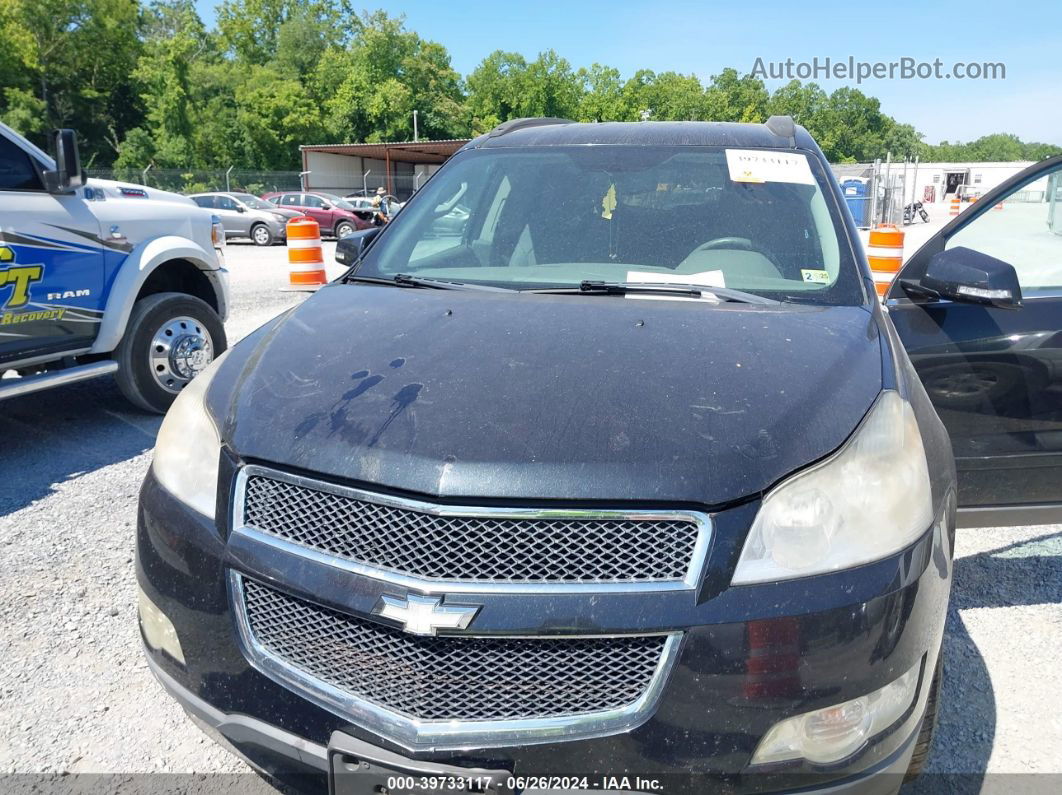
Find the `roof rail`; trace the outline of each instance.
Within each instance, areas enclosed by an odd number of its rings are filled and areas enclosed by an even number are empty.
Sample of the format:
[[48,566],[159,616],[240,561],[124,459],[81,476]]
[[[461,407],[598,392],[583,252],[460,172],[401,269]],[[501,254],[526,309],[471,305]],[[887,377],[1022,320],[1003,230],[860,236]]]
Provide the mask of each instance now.
[[529,117],[525,118],[510,119],[498,125],[486,135],[490,138],[498,137],[510,132],[521,129],[542,126],[574,123],[572,120],[559,118],[547,117]]
[[789,147],[796,148],[795,135],[795,124],[793,118],[788,115],[773,115],[764,123],[770,132],[779,137],[788,139]]

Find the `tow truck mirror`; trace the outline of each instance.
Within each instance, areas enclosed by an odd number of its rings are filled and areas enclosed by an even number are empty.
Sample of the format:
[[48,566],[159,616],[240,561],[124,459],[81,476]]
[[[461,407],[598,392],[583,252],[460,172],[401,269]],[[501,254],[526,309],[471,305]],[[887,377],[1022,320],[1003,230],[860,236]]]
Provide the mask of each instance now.
[[46,171],[44,175],[47,189],[51,193],[65,193],[82,186],[85,182],[84,173],[81,166],[78,149],[76,133],[71,129],[58,129],[53,134],[54,143],[53,148],[56,167],[55,171]]
[[1011,264],[969,248],[956,247],[938,253],[932,257],[919,286],[941,298],[953,301],[978,304],[1007,309],[1019,309],[1022,304],[1022,295],[1017,273]]

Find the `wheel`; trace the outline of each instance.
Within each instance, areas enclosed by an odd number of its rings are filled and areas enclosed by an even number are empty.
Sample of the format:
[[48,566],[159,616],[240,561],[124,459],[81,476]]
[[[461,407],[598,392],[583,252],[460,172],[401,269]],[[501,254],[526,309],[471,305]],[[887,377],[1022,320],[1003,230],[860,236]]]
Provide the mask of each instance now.
[[347,221],[342,221],[335,226],[335,237],[338,239],[351,235],[356,231],[354,225]]
[[1003,404],[1015,394],[1021,392],[1021,386],[1029,377],[1022,368],[1011,364],[991,361],[940,365],[928,368],[920,374],[927,392],[936,405],[948,408],[976,408],[987,403],[993,405]]
[[227,342],[223,325],[216,312],[201,299],[182,293],[167,292],[147,296],[134,303],[127,327],[114,356],[119,366],[116,379],[122,392],[132,403],[149,412],[164,413],[182,389],[217,356],[226,350]]
[[265,224],[255,224],[250,231],[250,236],[255,245],[262,246],[268,246],[272,245],[274,238],[271,232]]
[[922,771],[930,753],[937,720],[938,710],[940,681],[942,676],[943,656],[943,646],[939,653],[936,667],[927,700],[923,721],[916,740],[914,749],[904,781],[910,781],[918,777]]

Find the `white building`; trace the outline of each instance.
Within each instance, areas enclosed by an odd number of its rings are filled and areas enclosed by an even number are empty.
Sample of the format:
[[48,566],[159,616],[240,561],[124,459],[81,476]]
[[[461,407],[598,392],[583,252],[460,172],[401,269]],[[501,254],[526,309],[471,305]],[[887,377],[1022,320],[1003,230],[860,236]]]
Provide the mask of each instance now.
[[[887,184],[898,190],[902,187],[906,203],[916,200],[926,203],[948,202],[961,188],[963,196],[980,196],[1031,165],[1033,161],[1013,161],[1008,162],[922,163],[892,163],[887,167],[882,162],[879,173],[884,181],[888,170]],[[873,164],[844,164],[831,167],[839,182],[855,178],[863,180],[869,179],[874,168]],[[1028,200],[1042,200],[1046,185],[1045,178],[1028,185],[1024,191]]]

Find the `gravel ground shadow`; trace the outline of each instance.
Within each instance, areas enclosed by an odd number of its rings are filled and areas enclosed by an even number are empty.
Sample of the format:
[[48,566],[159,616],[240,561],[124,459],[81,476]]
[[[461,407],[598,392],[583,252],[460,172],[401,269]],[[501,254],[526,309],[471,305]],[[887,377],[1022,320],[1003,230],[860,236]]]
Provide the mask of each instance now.
[[14,512],[54,492],[58,484],[99,468],[137,456],[153,447],[161,417],[139,412],[126,401],[111,377],[5,400],[0,414],[0,437],[3,441],[3,453],[0,465],[0,516]]
[[[956,560],[952,595],[944,642],[944,669],[938,721],[932,750],[922,777],[902,787],[903,795],[941,792],[971,794],[992,788],[985,776],[995,739],[997,721],[996,700],[987,665],[963,622],[961,611],[972,609],[1062,603],[1062,533],[1055,532]],[[1021,648],[1013,651],[1020,656]]]

